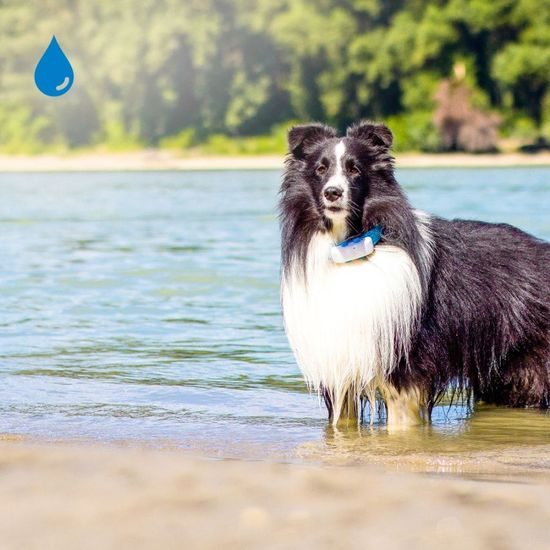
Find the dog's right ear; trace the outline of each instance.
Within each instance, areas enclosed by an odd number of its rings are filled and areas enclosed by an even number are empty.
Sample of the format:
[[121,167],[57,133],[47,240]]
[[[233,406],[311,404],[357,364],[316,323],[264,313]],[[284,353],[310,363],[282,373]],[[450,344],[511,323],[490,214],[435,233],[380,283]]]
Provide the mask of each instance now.
[[363,141],[372,146],[385,148],[389,150],[391,148],[393,141],[393,135],[389,128],[384,124],[372,122],[373,121],[364,120],[348,128],[347,132],[347,136],[351,138],[355,138]]
[[289,152],[295,159],[303,159],[308,153],[312,145],[326,139],[337,137],[337,131],[333,128],[320,123],[314,123],[306,125],[300,125],[292,127],[288,133],[288,138]]

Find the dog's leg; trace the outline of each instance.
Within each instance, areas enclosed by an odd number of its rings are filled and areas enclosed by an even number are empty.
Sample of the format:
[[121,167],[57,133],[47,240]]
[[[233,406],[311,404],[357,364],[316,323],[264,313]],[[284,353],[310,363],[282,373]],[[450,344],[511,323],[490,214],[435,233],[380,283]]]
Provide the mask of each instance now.
[[344,424],[357,426],[359,421],[360,409],[360,401],[358,404],[356,393],[352,390],[348,390],[344,397],[340,412],[340,415],[338,420],[338,424],[342,425]]
[[334,411],[333,406],[333,402],[331,392],[326,388],[321,388],[321,394],[323,398],[325,405],[327,409],[329,421],[332,422]]
[[342,426],[353,424],[351,425],[358,426],[361,407],[360,398],[358,401],[356,393],[352,387],[347,390],[341,397],[333,395],[333,392],[326,388],[321,388],[321,394],[328,412],[329,420],[332,424]]
[[528,407],[545,409],[550,408],[550,347],[546,342],[527,350],[521,349],[509,354],[504,362],[481,384],[476,397],[484,402],[497,405],[513,407]]
[[404,428],[415,425],[422,424],[430,420],[430,412],[426,392],[417,387],[413,387],[397,389],[394,385],[383,383],[378,387],[386,406],[388,428]]

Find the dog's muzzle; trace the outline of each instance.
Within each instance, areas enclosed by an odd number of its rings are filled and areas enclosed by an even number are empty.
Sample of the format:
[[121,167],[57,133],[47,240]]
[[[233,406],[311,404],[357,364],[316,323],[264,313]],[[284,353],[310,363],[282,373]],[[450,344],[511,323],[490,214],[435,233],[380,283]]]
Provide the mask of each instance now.
[[338,186],[330,185],[323,189],[322,194],[323,203],[326,214],[332,214],[337,215],[343,213],[347,210],[346,203],[346,195],[344,189]]
[[331,186],[324,189],[323,194],[325,201],[327,201],[331,203],[335,202],[342,197],[343,193],[343,189],[339,187],[333,186]]

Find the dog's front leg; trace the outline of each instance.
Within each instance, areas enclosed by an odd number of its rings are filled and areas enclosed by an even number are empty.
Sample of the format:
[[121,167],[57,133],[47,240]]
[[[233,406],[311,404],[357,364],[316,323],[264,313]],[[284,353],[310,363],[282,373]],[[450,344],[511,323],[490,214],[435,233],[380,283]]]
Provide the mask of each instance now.
[[392,385],[387,383],[382,385],[378,388],[386,406],[387,416],[387,424],[388,428],[399,429],[421,424],[425,423],[429,421],[429,408],[427,404],[426,393],[417,387],[402,388],[398,389]]
[[342,395],[338,395],[326,388],[322,388],[321,393],[329,415],[329,421],[334,425],[350,425],[348,424],[358,425],[360,418],[360,413],[361,405],[360,400],[358,401],[356,393],[353,389],[349,389]]

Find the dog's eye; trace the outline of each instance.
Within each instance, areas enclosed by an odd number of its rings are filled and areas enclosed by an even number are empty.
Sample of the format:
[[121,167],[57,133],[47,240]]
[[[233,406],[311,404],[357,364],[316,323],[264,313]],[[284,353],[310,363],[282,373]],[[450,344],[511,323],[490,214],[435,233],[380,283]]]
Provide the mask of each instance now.
[[324,164],[320,164],[316,169],[316,173],[320,176],[324,175],[327,171],[327,166]]
[[351,175],[356,176],[360,174],[360,170],[358,166],[356,164],[352,163],[349,165],[348,166],[348,171]]

